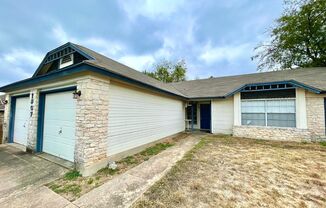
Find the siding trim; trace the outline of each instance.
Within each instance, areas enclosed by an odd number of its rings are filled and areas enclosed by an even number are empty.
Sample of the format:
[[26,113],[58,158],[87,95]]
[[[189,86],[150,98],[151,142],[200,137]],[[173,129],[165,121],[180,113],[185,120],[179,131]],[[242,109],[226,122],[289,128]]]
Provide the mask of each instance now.
[[[247,86],[248,87],[259,85],[267,85],[284,84],[290,84],[294,86],[295,87],[299,87],[305,89],[314,93],[319,94],[323,93],[323,91],[319,89],[305,84],[294,80],[283,80],[285,81],[272,82],[254,83],[246,84],[231,92],[225,95],[225,97],[228,97],[233,95],[244,90]],[[272,90],[284,90],[282,89],[269,89]],[[266,88],[265,90],[261,90],[263,91],[267,91]]]

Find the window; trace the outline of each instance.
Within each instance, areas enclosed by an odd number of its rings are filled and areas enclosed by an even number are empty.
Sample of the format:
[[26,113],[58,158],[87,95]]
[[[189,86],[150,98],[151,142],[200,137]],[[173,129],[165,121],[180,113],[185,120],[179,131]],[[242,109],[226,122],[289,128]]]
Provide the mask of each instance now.
[[[194,121],[193,119],[195,126],[197,123],[197,104],[192,104],[194,108],[193,111],[193,115],[194,113],[193,117]],[[192,106],[187,106],[186,111],[187,115],[187,119],[190,120],[192,119]]]
[[295,99],[266,99],[264,100],[242,100],[241,104],[242,118],[242,125],[266,126],[283,127],[296,127],[295,103]]

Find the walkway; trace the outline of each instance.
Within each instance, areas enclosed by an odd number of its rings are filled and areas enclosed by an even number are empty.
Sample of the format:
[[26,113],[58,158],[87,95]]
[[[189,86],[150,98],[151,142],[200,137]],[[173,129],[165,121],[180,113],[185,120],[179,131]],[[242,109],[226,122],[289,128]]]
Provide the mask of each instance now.
[[201,134],[194,135],[190,135],[176,144],[176,145],[164,151],[132,169],[97,188],[86,194],[72,203],[69,207],[78,207],[85,208],[91,207],[95,208],[106,207],[129,207],[134,202],[150,187],[164,176],[184,155],[188,151],[196,144],[203,135]]

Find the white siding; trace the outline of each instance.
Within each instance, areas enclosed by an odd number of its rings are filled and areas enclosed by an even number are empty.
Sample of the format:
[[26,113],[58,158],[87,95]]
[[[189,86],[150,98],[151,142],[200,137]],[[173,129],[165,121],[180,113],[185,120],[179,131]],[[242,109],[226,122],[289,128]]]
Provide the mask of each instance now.
[[307,129],[307,117],[306,100],[306,95],[305,90],[300,88],[296,88],[296,127],[302,129]]
[[233,98],[234,97],[226,99],[212,101],[212,133],[217,133],[230,134],[232,133],[234,117]]
[[119,86],[111,82],[109,94],[109,116],[108,151],[109,156],[149,143],[185,130],[185,114],[184,105],[182,101],[157,95],[151,94],[128,87]]

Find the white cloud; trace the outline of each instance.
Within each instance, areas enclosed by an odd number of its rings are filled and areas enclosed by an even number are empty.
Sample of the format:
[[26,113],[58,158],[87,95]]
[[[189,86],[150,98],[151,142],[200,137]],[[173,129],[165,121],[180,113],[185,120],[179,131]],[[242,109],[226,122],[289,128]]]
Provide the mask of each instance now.
[[115,57],[123,53],[126,49],[125,45],[119,42],[115,41],[110,41],[103,38],[97,37],[89,37],[91,38],[82,39],[77,42],[78,43],[89,47],[94,49],[95,51],[97,48],[97,52],[101,53],[108,56],[113,56]]
[[74,39],[73,38],[68,36],[68,35],[64,30],[61,25],[58,24],[56,25],[52,28],[52,34],[54,38],[59,44],[63,44],[70,41],[73,42]]
[[35,51],[24,49],[13,49],[7,53],[1,54],[0,55],[0,60],[1,70],[5,70],[7,71],[0,72],[4,77],[9,74],[13,75],[18,79],[24,79],[29,77],[33,74],[27,69],[34,68],[35,70],[42,60],[43,56],[44,55],[40,53]]
[[1,56],[0,59],[1,60],[8,63],[12,64],[25,65],[23,64],[37,65],[40,63],[43,57],[43,56],[41,53],[24,49],[13,49],[8,53],[6,53]]
[[152,66],[155,62],[155,58],[153,56],[149,55],[135,56],[137,55],[131,56],[133,55],[126,55],[128,56],[124,56],[120,58],[119,57],[119,61],[123,63],[128,66],[129,66],[134,69],[141,71],[145,69],[147,69]]
[[180,7],[185,4],[185,0],[126,0],[122,1],[119,1],[121,6],[125,11],[130,19],[134,19],[138,16],[143,16],[154,19],[155,18],[167,17],[176,12],[177,12]]
[[67,42],[71,42],[83,45],[84,46],[88,47],[98,52],[108,56],[119,57],[117,56],[123,54],[126,49],[126,47],[121,43],[116,41],[112,41],[99,37],[93,36],[85,38],[75,38],[68,34],[60,24],[56,24],[52,29],[52,33],[54,38],[58,43],[59,44],[63,44]]
[[247,43],[242,44],[234,46],[230,45],[220,46],[213,47],[211,43],[209,41],[203,48],[202,52],[198,58],[208,64],[211,64],[223,61],[226,61],[231,62],[236,60],[242,57],[247,57],[247,54],[249,54],[252,52],[252,48],[251,44]]

